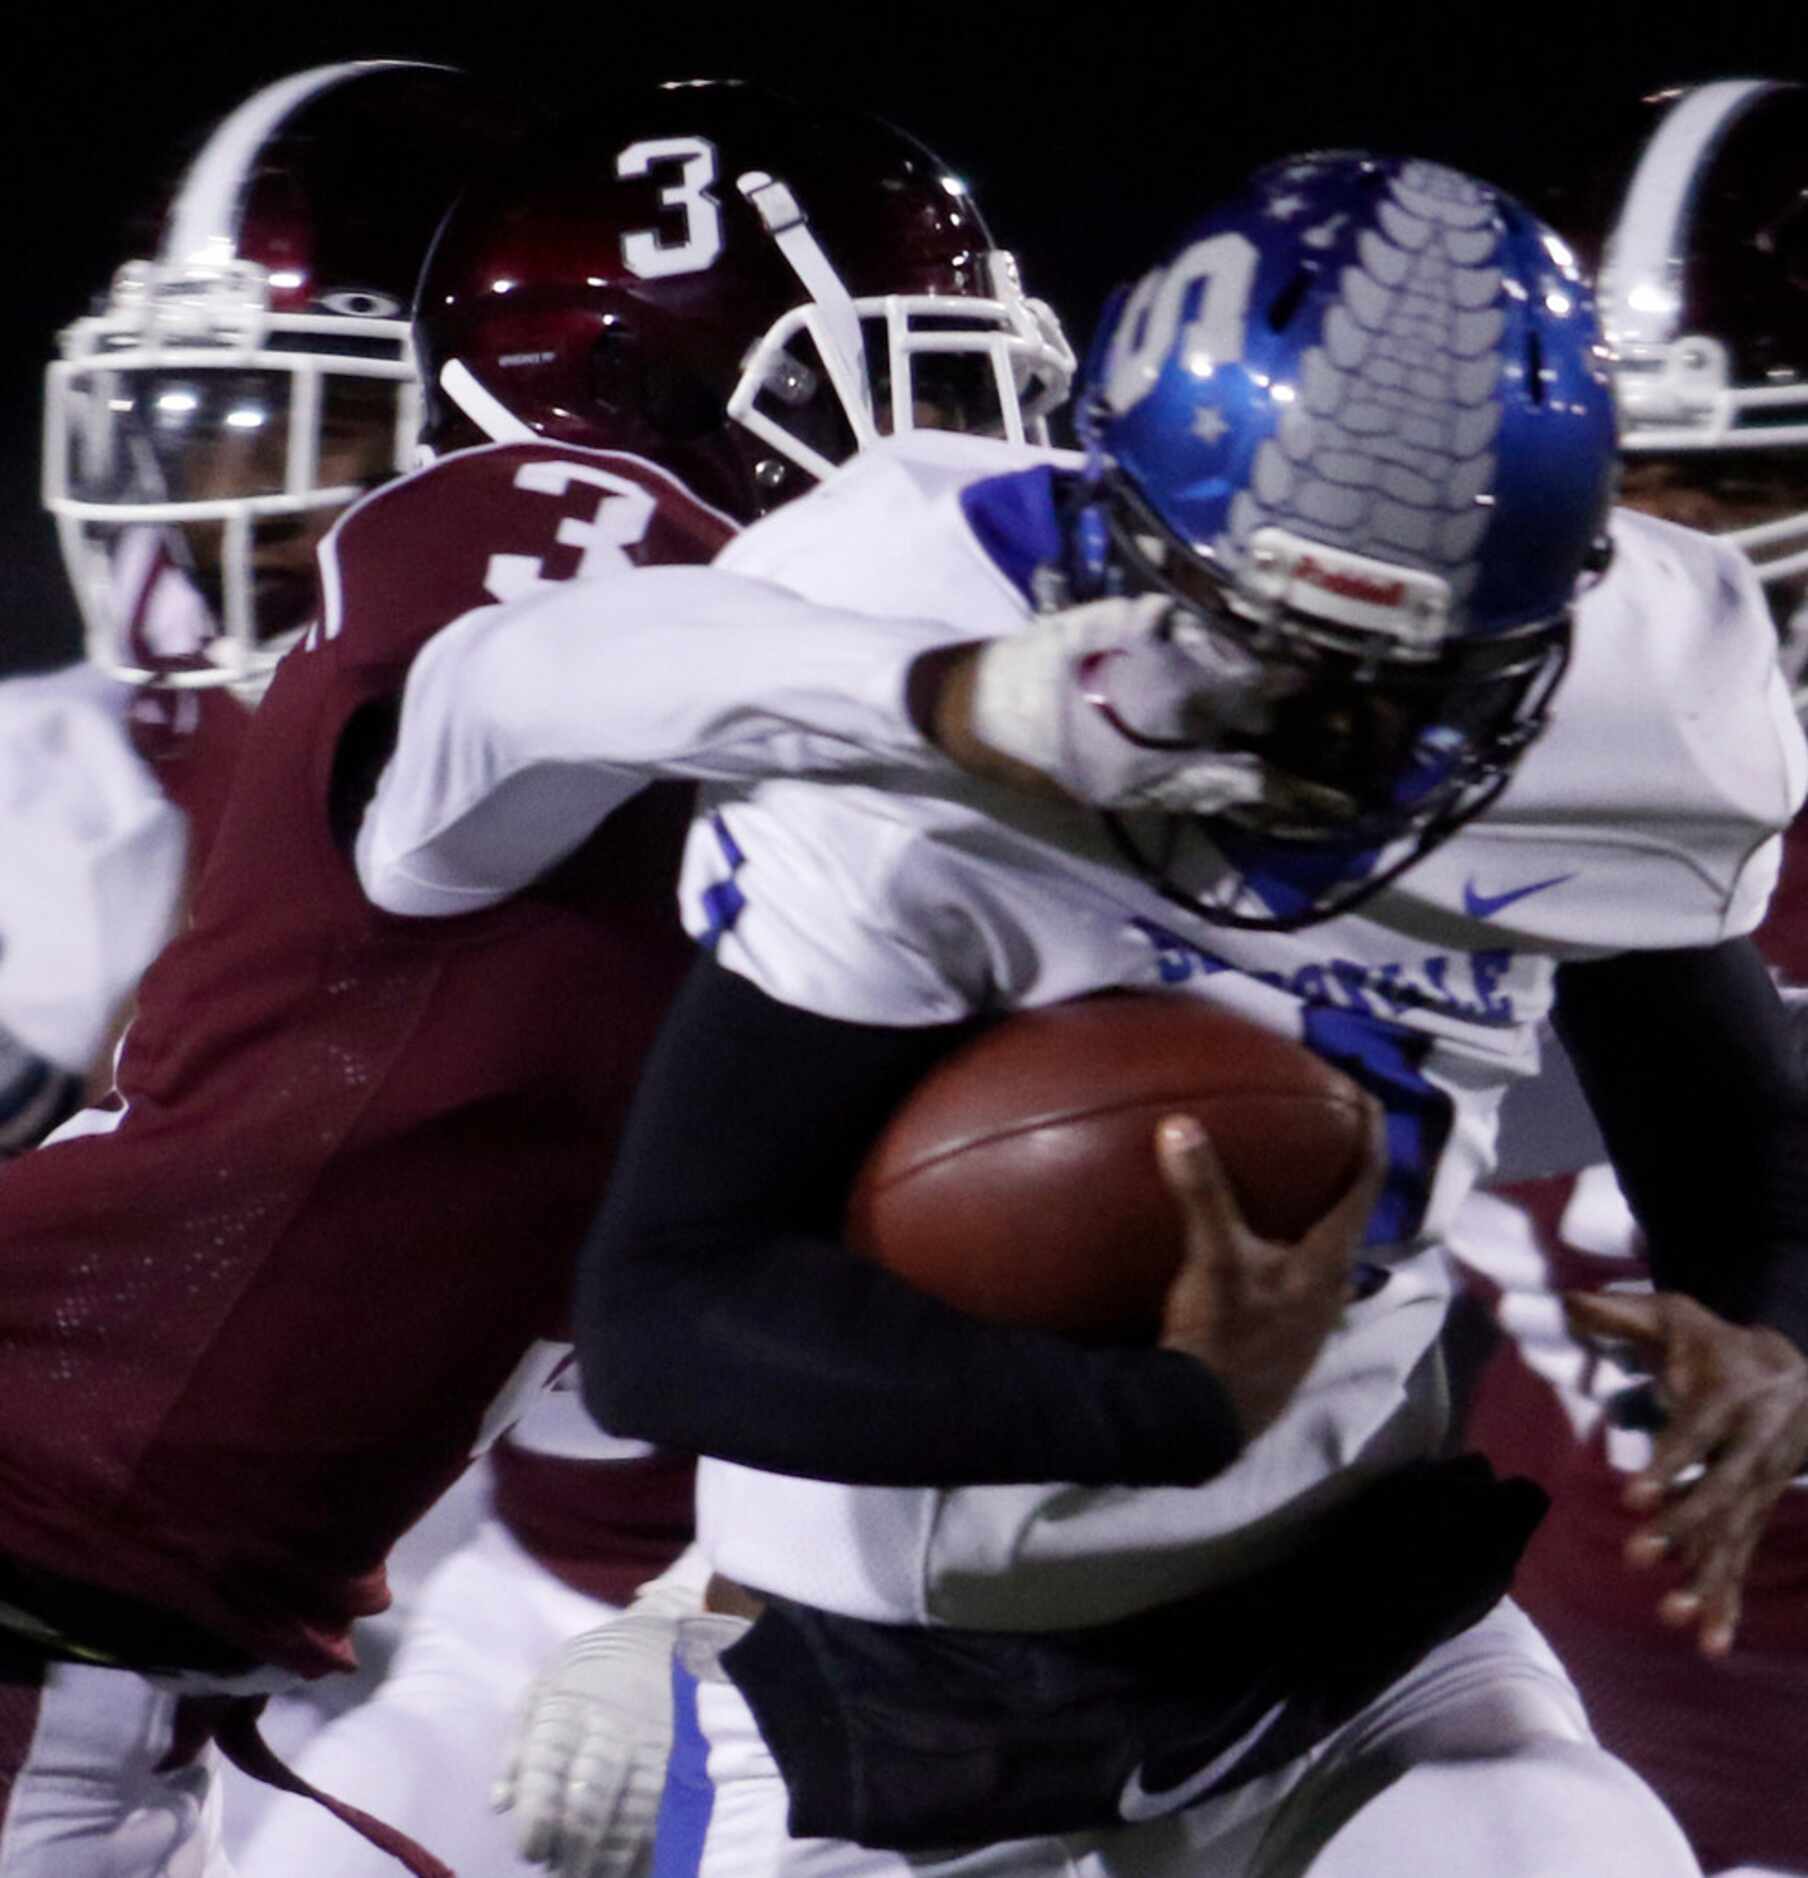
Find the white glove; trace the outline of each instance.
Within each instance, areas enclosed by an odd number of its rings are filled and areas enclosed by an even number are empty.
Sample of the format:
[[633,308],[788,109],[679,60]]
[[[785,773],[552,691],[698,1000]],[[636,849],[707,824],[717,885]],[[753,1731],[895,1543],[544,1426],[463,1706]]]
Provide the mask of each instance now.
[[1256,757],[1211,748],[1215,735],[1264,728],[1275,692],[1257,661],[1160,594],[1112,598],[1033,617],[1018,633],[990,642],[980,654],[972,704],[972,730],[992,750],[1032,767],[1079,800],[1103,808],[1209,813],[1264,796],[1262,766]]
[[671,1661],[679,1620],[699,1610],[707,1570],[693,1547],[672,1569],[643,1588],[625,1613],[571,1640],[527,1693],[506,1766],[491,1794],[496,1810],[515,1810],[517,1845],[525,1861],[547,1865],[562,1878],[638,1878],[648,1870],[672,1737]]

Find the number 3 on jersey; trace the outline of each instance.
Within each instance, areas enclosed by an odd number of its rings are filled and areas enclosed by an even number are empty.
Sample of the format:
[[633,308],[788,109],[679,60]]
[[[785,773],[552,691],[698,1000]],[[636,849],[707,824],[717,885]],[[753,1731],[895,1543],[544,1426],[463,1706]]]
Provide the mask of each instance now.
[[[643,541],[656,509],[654,494],[640,484],[591,465],[561,459],[525,463],[514,477],[515,488],[555,498],[565,497],[574,483],[605,491],[589,521],[569,515],[560,520],[554,537],[560,544],[580,550],[580,558],[570,577],[584,578],[632,566],[627,550]],[[528,554],[497,553],[489,556],[484,581],[486,591],[497,601],[508,601],[559,582],[545,573],[543,560]]]
[[660,204],[683,214],[683,231],[677,239],[668,239],[664,231],[651,229],[629,232],[622,237],[623,262],[639,278],[656,278],[703,270],[715,261],[722,249],[719,205],[710,190],[717,177],[715,148],[701,138],[679,137],[636,142],[621,152],[616,161],[616,174],[623,179],[649,174],[655,164],[680,164],[679,180],[661,191]]

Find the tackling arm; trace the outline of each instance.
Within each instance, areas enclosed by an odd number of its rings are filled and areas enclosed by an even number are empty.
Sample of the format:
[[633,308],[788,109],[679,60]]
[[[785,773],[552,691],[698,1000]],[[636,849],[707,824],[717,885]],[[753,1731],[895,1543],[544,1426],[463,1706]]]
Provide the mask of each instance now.
[[884,619],[818,607],[777,587],[708,568],[647,568],[606,579],[566,584],[513,604],[478,609],[435,636],[415,659],[407,684],[396,751],[379,781],[355,843],[360,878],[373,901],[393,912],[431,916],[467,912],[507,898],[573,851],[608,814],[655,776],[734,782],[771,776],[946,767],[910,716],[911,669],[921,653],[948,644],[950,629],[934,622]]
[[1200,814],[1261,793],[1253,761],[1213,750],[1220,729],[1259,722],[1268,702],[1251,673],[1170,634],[1166,599],[1112,600],[1034,617],[998,639],[961,641],[947,624],[821,607],[777,586],[710,567],[659,567],[574,584],[469,614],[430,639],[410,668],[395,755],[382,774],[356,839],[357,870],[370,899],[392,913],[442,915],[472,911],[510,896],[571,853],[614,808],[655,777],[743,783],[776,776],[855,777],[963,770],[1033,794],[1062,796],[1107,808],[1177,808]]

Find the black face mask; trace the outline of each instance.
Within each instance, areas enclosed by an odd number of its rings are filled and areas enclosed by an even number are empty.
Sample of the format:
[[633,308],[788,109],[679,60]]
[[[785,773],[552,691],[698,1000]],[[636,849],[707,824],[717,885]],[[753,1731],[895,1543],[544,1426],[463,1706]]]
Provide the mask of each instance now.
[[[1111,559],[1120,591],[1160,590],[1275,673],[1265,728],[1226,740],[1226,746],[1258,758],[1272,785],[1262,799],[1186,827],[1184,819],[1106,818],[1120,849],[1165,895],[1215,923],[1269,930],[1297,928],[1349,911],[1403,873],[1494,801],[1544,724],[1550,698],[1567,664],[1571,624],[1567,615],[1512,634],[1453,639],[1427,656],[1409,657],[1376,636],[1293,615],[1255,622],[1230,608],[1217,575],[1171,540],[1133,494],[1119,486],[1110,509]],[[1250,884],[1268,865],[1299,884],[1277,908]]]

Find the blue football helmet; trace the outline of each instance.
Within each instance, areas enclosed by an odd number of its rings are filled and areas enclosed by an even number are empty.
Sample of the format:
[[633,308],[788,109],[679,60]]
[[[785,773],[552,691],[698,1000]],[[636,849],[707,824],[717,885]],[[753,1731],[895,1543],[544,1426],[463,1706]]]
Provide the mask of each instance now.
[[1220,924],[1287,930],[1342,913],[1384,886],[1493,801],[1539,730],[1568,654],[1571,609],[1584,582],[1603,567],[1615,448],[1613,397],[1590,296],[1563,242],[1519,204],[1492,187],[1426,161],[1332,152],[1271,165],[1188,234],[1170,258],[1109,306],[1083,376],[1079,423],[1091,456],[1067,522],[1069,564],[1050,592],[1167,591],[1178,603],[1173,630],[1216,634],[1257,659],[1271,677],[1266,726],[1241,742],[1270,784],[1261,801],[1200,820],[1112,817],[1116,839],[1166,893]]

